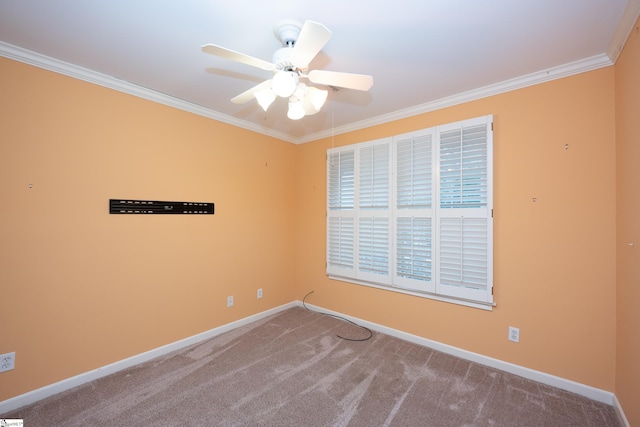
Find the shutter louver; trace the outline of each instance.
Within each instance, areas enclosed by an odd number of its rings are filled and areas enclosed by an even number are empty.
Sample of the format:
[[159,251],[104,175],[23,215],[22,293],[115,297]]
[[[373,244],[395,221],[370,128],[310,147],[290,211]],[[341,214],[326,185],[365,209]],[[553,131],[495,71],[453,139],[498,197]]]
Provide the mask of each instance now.
[[389,209],[389,144],[380,144],[367,147],[360,150],[360,160],[359,193],[359,207],[362,209]]
[[354,227],[353,218],[345,217],[329,217],[328,222],[328,267],[353,270],[354,266]]
[[483,218],[443,218],[440,223],[440,284],[460,286],[481,289],[486,289],[488,276],[487,267],[487,220]]
[[487,135],[486,124],[469,127],[442,133],[440,145],[440,208],[454,208],[458,207],[469,208],[487,206]]
[[385,276],[389,274],[389,225],[388,218],[384,217],[365,217],[360,219],[359,228],[359,272],[376,274]]
[[328,158],[328,206],[329,210],[342,210],[353,209],[354,205],[355,183],[355,167],[354,150],[339,152],[330,154]]
[[396,194],[397,206],[400,209],[404,209],[431,208],[432,184],[432,149],[431,134],[399,140],[397,146],[396,172],[397,176]]
[[396,275],[403,278],[424,281],[431,281],[432,255],[432,250],[431,246],[432,236],[431,218],[402,217],[397,219],[396,236]]

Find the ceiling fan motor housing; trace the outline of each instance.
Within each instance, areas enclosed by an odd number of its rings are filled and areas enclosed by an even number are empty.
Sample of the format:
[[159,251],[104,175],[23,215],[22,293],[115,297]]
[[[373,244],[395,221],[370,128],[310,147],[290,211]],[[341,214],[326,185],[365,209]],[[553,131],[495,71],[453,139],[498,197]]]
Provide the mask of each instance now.
[[276,67],[277,70],[295,71],[295,70],[290,61],[290,57],[301,30],[303,24],[298,21],[289,19],[278,22],[274,28],[274,34],[281,43],[283,47],[277,50],[272,57],[272,62]]
[[274,53],[272,58],[272,62],[275,66],[277,70],[294,71],[295,67],[291,64],[290,59],[293,49],[293,47],[284,47],[279,49]]
[[302,28],[302,23],[296,20],[287,19],[280,21],[275,25],[274,30],[274,34],[279,41],[281,42],[283,47],[293,47],[293,46],[297,40]]

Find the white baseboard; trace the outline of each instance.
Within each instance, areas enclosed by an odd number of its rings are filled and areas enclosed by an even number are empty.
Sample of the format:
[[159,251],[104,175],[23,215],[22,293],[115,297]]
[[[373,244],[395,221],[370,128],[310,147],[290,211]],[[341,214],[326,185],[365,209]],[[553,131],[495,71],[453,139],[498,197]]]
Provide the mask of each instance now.
[[14,410],[67,390],[133,366],[211,338],[284,310],[297,306],[297,302],[292,302],[239,320],[238,320],[204,332],[113,363],[46,386],[0,402],[0,414],[5,414]]
[[417,344],[477,363],[504,371],[548,385],[584,396],[593,400],[613,405],[615,397],[614,393],[596,388],[559,377],[507,362],[455,347],[371,322],[332,311],[306,303],[306,307],[322,312],[343,317],[367,328]]
[[625,415],[620,403],[615,395],[613,397],[614,401],[613,405],[619,420],[625,427],[630,427],[630,424]]
[[[614,393],[596,388],[552,375],[482,355],[381,325],[309,304],[305,305],[314,310],[342,317],[373,330],[487,366],[507,372],[564,390],[584,396],[593,400],[605,403],[613,406],[621,421],[626,427],[630,426]],[[61,381],[0,402],[0,414],[4,414],[24,406],[61,392],[155,358],[197,343],[293,307],[303,307],[302,301],[295,301],[230,323],[149,351]]]

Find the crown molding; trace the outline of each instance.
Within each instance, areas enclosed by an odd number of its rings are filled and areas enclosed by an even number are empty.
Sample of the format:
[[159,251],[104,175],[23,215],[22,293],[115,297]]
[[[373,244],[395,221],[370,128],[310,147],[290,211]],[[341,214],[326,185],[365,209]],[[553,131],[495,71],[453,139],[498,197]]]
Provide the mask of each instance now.
[[[243,120],[155,91],[119,79],[18,47],[0,41],[0,55],[21,62],[75,78],[185,111],[294,144],[301,144],[414,116],[538,84],[612,65],[614,64],[610,54],[602,54],[483,87],[367,119],[298,138]],[[612,46],[624,44],[636,21],[629,18],[624,20]],[[628,4],[626,16],[638,15],[640,8],[640,0],[634,0]],[[614,49],[618,54],[621,48]]]
[[0,56],[38,67],[74,78],[158,103],[248,130],[292,143],[296,141],[289,135],[236,118],[199,105],[195,104],[146,88],[85,68],[59,60],[22,48],[0,41]]
[[627,4],[619,25],[618,25],[617,30],[607,52],[608,55],[611,61],[615,63],[625,44],[636,22],[640,16],[640,0],[628,0]]
[[296,145],[359,130],[366,128],[460,104],[546,82],[561,78],[586,72],[609,66],[614,65],[627,40],[640,16],[640,0],[628,0],[627,4],[619,25],[606,53],[537,72],[480,88],[432,101],[422,104],[335,128],[330,130],[315,133],[296,140]]
[[600,54],[592,57],[576,61],[560,66],[551,68],[469,91],[414,106],[339,127],[331,130],[315,133],[297,141],[298,144],[312,141],[362,129],[426,113],[480,99],[562,78],[613,65],[607,54]]

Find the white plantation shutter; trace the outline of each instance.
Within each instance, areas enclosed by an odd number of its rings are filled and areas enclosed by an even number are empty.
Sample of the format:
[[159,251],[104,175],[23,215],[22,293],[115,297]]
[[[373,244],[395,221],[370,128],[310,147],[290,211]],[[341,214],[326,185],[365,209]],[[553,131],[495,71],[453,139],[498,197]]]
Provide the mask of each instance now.
[[441,293],[469,299],[482,300],[482,296],[486,294],[488,283],[488,251],[487,218],[468,218],[440,218],[440,246],[439,250],[440,280]]
[[492,117],[486,116],[389,138],[327,150],[327,272],[329,276],[368,285],[389,287],[402,292],[483,308],[492,306],[493,267],[493,205],[493,140]]
[[491,301],[492,271],[492,183],[490,171],[491,163],[491,122],[486,118],[482,118],[444,126],[439,129],[439,161],[440,180],[439,184],[438,243],[436,250],[438,257],[438,293],[455,297],[487,302]]
[[432,219],[425,217],[398,217],[396,225],[396,259],[395,282],[398,286],[409,289],[433,291],[432,274],[432,242],[433,238],[432,227]]
[[327,157],[327,202],[328,206],[327,215],[327,272],[330,274],[351,275],[355,274],[355,169],[355,149],[350,149],[338,152],[329,153]]
[[433,183],[433,132],[420,132],[395,137],[395,208],[394,215],[396,219],[395,236],[395,261],[394,284],[402,288],[433,292],[433,219],[432,201]]
[[359,189],[358,193],[359,207],[362,210],[387,210],[389,207],[390,163],[390,143],[383,143],[368,146],[361,148],[359,152]]
[[381,140],[363,146],[357,151],[359,168],[357,197],[358,211],[358,270],[357,277],[363,280],[372,281],[377,283],[390,284],[390,226],[389,222],[390,214],[390,191],[391,169],[390,140]]
[[355,202],[355,151],[352,149],[346,151],[333,153],[328,156],[328,206],[330,211],[343,210],[353,210]]
[[329,266],[333,269],[340,269],[353,270],[355,263],[354,252],[355,248],[354,241],[354,218],[337,216],[332,216],[328,218],[328,253],[327,257]]
[[487,206],[487,124],[479,124],[441,132],[440,137],[440,208],[469,208]]
[[358,247],[359,257],[359,270],[363,275],[374,274],[384,276],[389,276],[389,221],[388,217],[380,217],[370,216],[359,218],[359,243]]
[[422,135],[409,135],[396,138],[396,192],[397,208],[402,209],[420,209],[431,208],[432,200],[432,166],[433,160],[432,139],[433,135],[430,133]]

